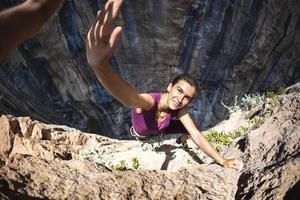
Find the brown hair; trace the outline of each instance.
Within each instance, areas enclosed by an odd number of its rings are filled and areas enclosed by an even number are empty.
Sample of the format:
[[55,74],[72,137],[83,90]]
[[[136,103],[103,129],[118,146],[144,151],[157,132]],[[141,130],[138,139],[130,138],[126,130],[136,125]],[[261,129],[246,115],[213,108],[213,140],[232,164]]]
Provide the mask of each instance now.
[[193,77],[189,74],[188,73],[184,73],[182,74],[181,74],[177,76],[173,79],[171,83],[173,84],[171,85],[174,85],[181,80],[185,80],[187,82],[192,86],[195,87],[196,92],[197,90],[197,84]]

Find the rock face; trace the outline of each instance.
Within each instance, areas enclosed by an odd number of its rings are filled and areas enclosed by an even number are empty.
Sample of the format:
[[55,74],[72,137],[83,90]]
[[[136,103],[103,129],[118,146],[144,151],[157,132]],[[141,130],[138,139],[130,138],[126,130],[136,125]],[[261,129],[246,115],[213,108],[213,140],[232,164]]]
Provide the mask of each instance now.
[[[0,198],[5,199],[127,199],[245,199],[276,199],[295,200],[299,197],[300,163],[300,87],[299,83],[288,89],[281,103],[259,128],[252,131],[247,135],[237,138],[229,148],[222,153],[227,157],[231,156],[238,157],[244,162],[244,168],[240,171],[222,168],[221,166],[214,164],[196,149],[192,147],[184,153],[182,149],[176,145],[174,139],[167,140],[154,151],[147,149],[141,150],[149,145],[140,146],[141,142],[133,141],[121,141],[79,131],[65,126],[49,125],[27,118],[2,115],[0,119]],[[135,167],[126,166],[120,170],[122,166],[112,167],[111,162],[116,159],[125,159],[139,156],[139,165]],[[186,162],[187,155],[190,155],[191,162]],[[150,168],[144,163],[154,163]],[[111,160],[107,160],[110,156]]]
[[[107,146],[111,149],[119,146],[125,149],[127,146],[121,142],[100,136],[89,134],[85,134],[70,128],[54,125],[46,125],[36,121],[32,121],[28,118],[16,118],[3,115],[1,118],[1,141],[6,141],[1,144],[0,196],[5,199],[21,199],[23,198],[32,199],[36,198],[63,199],[67,198],[74,199],[152,199],[186,198],[193,199],[203,196],[207,198],[232,199],[237,188],[236,184],[238,176],[237,172],[228,171],[222,170],[220,166],[195,165],[187,169],[183,168],[173,172],[149,170],[140,170],[112,171],[104,166],[98,165],[87,160],[83,160],[82,151],[89,149],[97,145],[107,150],[99,152],[100,156],[108,155]],[[135,142],[131,142],[131,148],[142,149]],[[219,180],[212,189],[209,183],[212,184],[214,180]],[[151,156],[146,159],[152,161]]]
[[[300,89],[300,84],[298,84],[289,88],[281,106],[276,108],[276,110],[272,117],[268,118],[262,126],[251,132],[248,137],[238,142],[237,146],[242,153],[243,161],[247,160],[247,164],[245,167],[244,171],[239,178],[239,188],[235,197],[238,199],[261,199],[261,195],[266,199],[284,199],[287,188],[291,189],[289,185],[294,185],[299,188],[297,196],[299,197],[300,165]],[[296,199],[295,196],[287,199]],[[299,186],[296,186],[297,181]],[[229,155],[230,151],[226,153]]]
[[[280,0],[220,1],[203,1],[181,0],[153,1],[129,0],[124,2],[118,23],[123,25],[124,29],[121,43],[112,60],[113,66],[123,77],[131,82],[141,92],[164,91],[172,77],[181,72],[188,72],[194,75],[201,87],[191,109],[195,122],[204,128],[221,120],[228,114],[220,102],[231,103],[236,95],[241,96],[245,93],[252,93],[263,90],[277,89],[281,86],[289,85],[300,80],[299,58],[300,54],[300,30],[299,26],[300,4],[297,0]],[[97,10],[103,6],[104,2],[94,0],[86,1],[72,0],[64,2],[48,23],[46,23],[40,32],[22,44],[5,60],[0,65],[0,109],[2,113],[20,116],[30,116],[46,123],[63,124],[78,128],[85,131],[95,132],[119,138],[125,131],[124,127],[130,123],[129,111],[108,95],[98,82],[87,63],[85,55],[85,36]],[[0,8],[10,7],[20,1],[4,0],[0,2]]]

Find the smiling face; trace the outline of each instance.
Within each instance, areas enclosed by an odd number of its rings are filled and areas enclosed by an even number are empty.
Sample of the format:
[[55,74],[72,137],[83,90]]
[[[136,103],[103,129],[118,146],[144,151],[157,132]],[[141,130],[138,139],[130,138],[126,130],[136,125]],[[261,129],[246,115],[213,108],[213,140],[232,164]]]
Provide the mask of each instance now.
[[195,87],[191,85],[187,81],[183,80],[179,80],[178,82],[173,85],[171,83],[168,87],[168,94],[169,92],[168,99],[168,107],[172,110],[177,110],[182,108],[189,104],[192,100],[195,95],[196,91]]

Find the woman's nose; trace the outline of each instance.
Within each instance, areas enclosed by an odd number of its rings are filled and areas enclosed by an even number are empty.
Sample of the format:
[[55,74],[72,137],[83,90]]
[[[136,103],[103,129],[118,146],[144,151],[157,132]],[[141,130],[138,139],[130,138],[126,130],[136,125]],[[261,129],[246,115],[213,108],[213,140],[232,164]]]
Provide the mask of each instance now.
[[184,98],[184,94],[182,94],[178,96],[178,99],[181,104]]

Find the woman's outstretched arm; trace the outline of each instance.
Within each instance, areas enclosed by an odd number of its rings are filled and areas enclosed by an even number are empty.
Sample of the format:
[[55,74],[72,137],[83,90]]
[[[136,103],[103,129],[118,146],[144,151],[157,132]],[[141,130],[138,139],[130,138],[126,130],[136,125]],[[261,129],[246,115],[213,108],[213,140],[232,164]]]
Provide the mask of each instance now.
[[241,167],[237,160],[233,159],[226,159],[221,156],[210,144],[200,132],[195,125],[193,121],[185,109],[184,109],[180,111],[179,116],[180,121],[181,121],[189,133],[192,139],[199,148],[206,154],[214,159],[220,164],[225,167],[233,168],[238,169]]
[[0,61],[11,52],[15,47],[26,39],[33,34],[39,30],[44,23],[52,14],[56,8],[59,4],[61,0],[28,0],[23,3],[17,6],[4,10],[0,12]]
[[152,107],[153,101],[150,95],[144,94],[139,94],[133,86],[131,85],[115,72],[109,63],[109,60],[112,56],[118,44],[121,37],[122,28],[119,26],[113,29],[113,22],[117,17],[123,0],[109,0],[106,4],[103,10],[99,11],[97,14],[97,18],[95,22],[90,29],[87,36],[86,43],[86,51],[88,62],[92,67],[98,79],[107,91],[113,96],[117,99],[123,104],[128,107],[136,107],[141,108],[146,110]]

